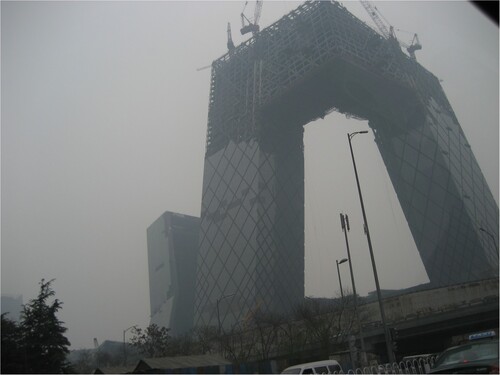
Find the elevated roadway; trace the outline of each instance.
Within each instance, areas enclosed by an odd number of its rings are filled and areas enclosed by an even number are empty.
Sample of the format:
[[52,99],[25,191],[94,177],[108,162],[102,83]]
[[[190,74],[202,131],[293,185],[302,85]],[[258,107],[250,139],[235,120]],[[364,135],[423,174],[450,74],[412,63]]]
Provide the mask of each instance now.
[[[440,352],[447,347],[457,344],[471,333],[480,331],[494,329],[498,334],[499,320],[499,310],[498,279],[489,279],[477,282],[456,285],[444,288],[432,289],[384,299],[389,326],[394,330],[395,336],[393,340],[397,344],[396,357],[409,355]],[[367,350],[376,353],[385,354],[385,341],[381,322],[377,320],[376,303],[370,303],[360,307],[360,313],[363,320],[363,332]]]

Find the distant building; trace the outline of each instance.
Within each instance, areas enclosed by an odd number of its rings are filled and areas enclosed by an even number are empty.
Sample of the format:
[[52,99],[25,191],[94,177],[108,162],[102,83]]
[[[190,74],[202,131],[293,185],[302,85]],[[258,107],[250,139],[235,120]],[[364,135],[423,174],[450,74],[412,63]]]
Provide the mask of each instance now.
[[171,329],[173,335],[185,333],[192,327],[196,274],[196,263],[198,244],[199,218],[165,211],[147,230],[150,295],[151,323]]
[[11,320],[16,322],[20,322],[20,316],[22,309],[23,302],[22,299],[22,295],[1,295],[1,314],[7,313],[6,317]]

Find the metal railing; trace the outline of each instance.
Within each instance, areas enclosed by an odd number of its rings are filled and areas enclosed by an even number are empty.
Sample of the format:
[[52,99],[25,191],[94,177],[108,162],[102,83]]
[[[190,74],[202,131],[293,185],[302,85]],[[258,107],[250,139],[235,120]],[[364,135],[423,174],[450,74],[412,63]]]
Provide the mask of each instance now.
[[347,374],[427,374],[430,370],[436,359],[436,356],[433,356],[417,358],[410,360],[391,363],[383,364],[378,364],[352,370],[348,370]]

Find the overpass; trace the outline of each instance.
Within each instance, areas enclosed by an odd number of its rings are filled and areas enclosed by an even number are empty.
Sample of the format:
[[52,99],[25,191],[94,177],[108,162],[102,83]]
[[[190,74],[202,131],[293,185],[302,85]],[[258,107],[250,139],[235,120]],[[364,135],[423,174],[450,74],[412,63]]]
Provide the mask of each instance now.
[[[499,278],[497,278],[414,292],[384,299],[384,304],[388,326],[395,330],[393,340],[396,344],[396,357],[401,357],[407,355],[438,352],[461,341],[470,333],[485,330],[494,329],[498,334],[499,320]],[[373,302],[360,306],[360,318],[362,322],[366,350],[378,354],[385,355],[385,340],[377,302]]]

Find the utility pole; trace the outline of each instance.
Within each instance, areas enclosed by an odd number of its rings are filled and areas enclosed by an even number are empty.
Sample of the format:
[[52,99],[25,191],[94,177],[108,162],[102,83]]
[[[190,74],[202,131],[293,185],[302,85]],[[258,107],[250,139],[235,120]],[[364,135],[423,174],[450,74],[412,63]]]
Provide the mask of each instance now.
[[126,349],[126,345],[125,336],[126,332],[136,327],[135,325],[128,328],[123,331],[123,348],[124,360],[123,365],[126,366],[127,356]]
[[344,297],[342,283],[340,274],[339,265],[344,263],[347,262],[347,259],[345,258],[340,260],[336,260],[336,263],[338,275],[340,287],[341,295],[342,302],[344,302]]
[[357,294],[354,277],[351,257],[350,250],[347,233],[350,229],[348,214],[340,214],[341,223],[341,227],[344,233],[345,237],[347,252],[353,291],[353,298],[355,314],[358,325],[361,346],[362,358],[363,365],[367,365],[366,351],[365,348],[364,339],[361,322],[359,318],[357,299]]

